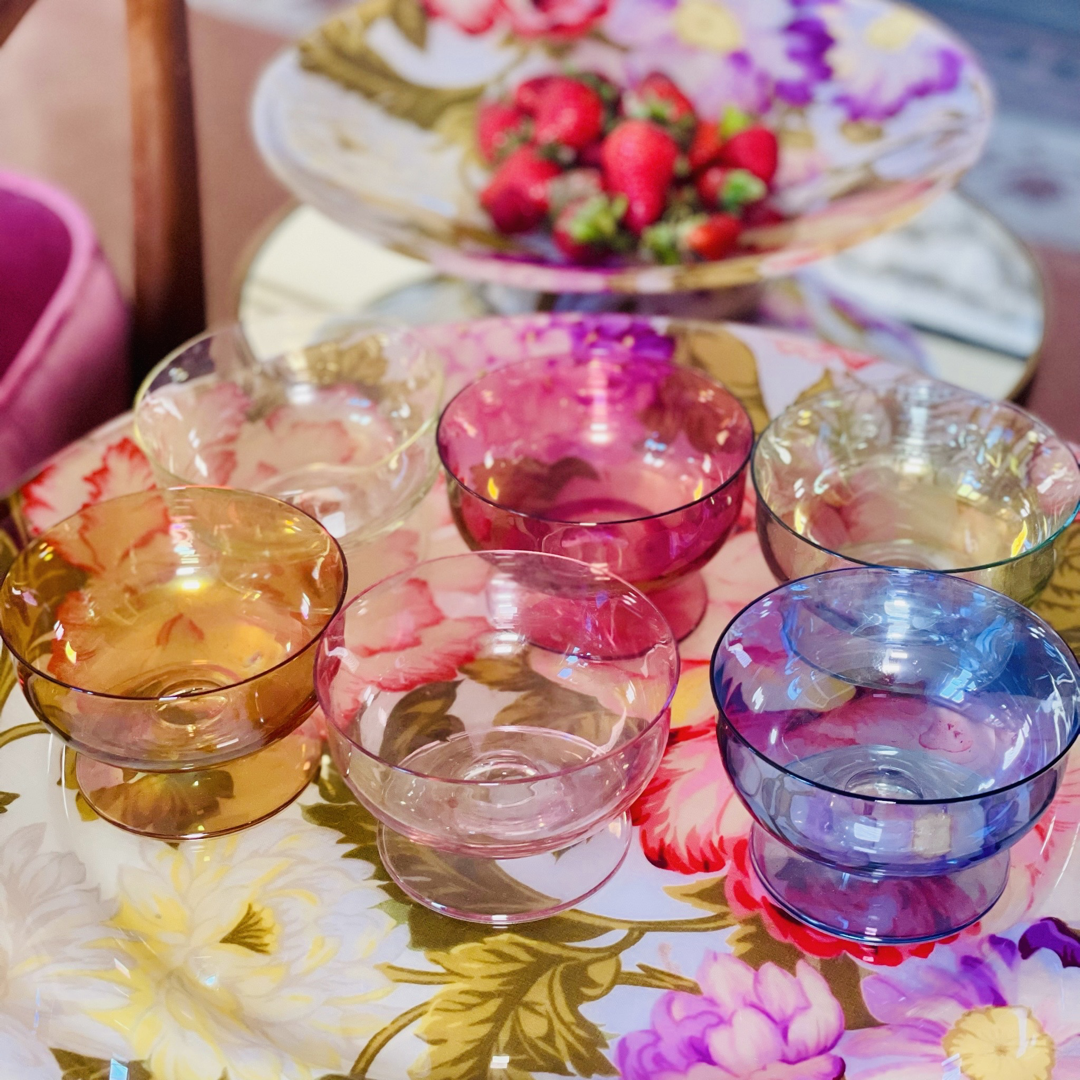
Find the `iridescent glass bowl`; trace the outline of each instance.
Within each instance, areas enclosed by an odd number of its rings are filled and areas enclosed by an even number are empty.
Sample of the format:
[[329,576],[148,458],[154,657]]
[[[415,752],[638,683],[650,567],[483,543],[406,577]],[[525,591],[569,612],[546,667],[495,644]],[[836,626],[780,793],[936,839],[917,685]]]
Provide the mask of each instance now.
[[385,868],[406,893],[429,908],[462,919],[495,925],[535,920],[572,906],[602,886],[619,869],[631,839],[628,810],[652,776],[663,754],[679,667],[677,645],[663,616],[640,592],[602,569],[554,555],[534,552],[488,552],[432,560],[377,584],[354,599],[331,625],[320,648],[315,678],[335,763],[355,796],[379,820],[378,845]]
[[136,395],[135,436],[149,459],[159,486],[211,484],[261,492],[286,500],[318,519],[348,552],[397,526],[429,490],[439,467],[432,438],[444,383],[440,363],[412,332],[398,327],[363,324],[335,331],[336,336],[268,357],[257,355],[239,324],[195,338],[164,359],[149,375]]
[[733,785],[755,820],[750,847],[755,870],[778,905],[819,930],[872,944],[914,942],[946,936],[982,917],[1006,885],[1010,848],[1050,806],[1065,769],[1067,752],[1080,732],[1080,671],[1068,647],[1050,626],[1015,601],[960,577],[901,569],[850,568],[794,581],[756,600],[733,620],[717,645],[711,666],[721,752]]
[[989,400],[943,383],[910,380],[878,389],[864,386],[827,392],[787,408],[762,434],[753,455],[752,474],[757,494],[757,527],[763,553],[778,582],[851,565],[883,565],[949,572],[962,575],[1027,604],[1039,594],[1054,571],[1058,541],[1080,506],[1080,469],[1070,448],[1041,422],[1013,404]]
[[580,358],[562,356],[518,361],[481,376],[450,401],[436,430],[439,453],[448,475],[448,495],[458,530],[471,548],[545,551],[575,558],[616,574],[643,591],[662,610],[680,640],[691,633],[705,612],[707,596],[699,571],[719,550],[739,518],[754,430],[745,409],[733,395],[698,371],[646,358],[618,358],[597,354]]
[[34,713],[75,752],[74,774],[83,795],[100,816],[133,831],[169,839],[228,832],[269,816],[294,798],[310,779],[320,756],[320,738],[304,723],[316,705],[313,676],[317,641],[344,602],[347,569],[339,545],[313,518],[269,496],[217,488],[190,487],[134,493],[87,507],[43,533],[19,554],[0,588],[0,633],[15,659],[23,691]]

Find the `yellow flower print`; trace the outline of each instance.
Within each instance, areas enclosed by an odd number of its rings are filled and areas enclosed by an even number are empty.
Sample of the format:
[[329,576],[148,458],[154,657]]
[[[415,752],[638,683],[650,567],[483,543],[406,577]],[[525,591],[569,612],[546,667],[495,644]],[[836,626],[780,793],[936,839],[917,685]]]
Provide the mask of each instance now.
[[686,44],[725,55],[738,49],[744,44],[744,35],[739,21],[724,4],[711,0],[682,0],[674,13],[672,24],[677,37]]
[[943,1040],[943,1048],[950,1057],[956,1055],[962,1074],[970,1080],[1051,1080],[1055,1058],[1055,1044],[1026,1006],[1012,1006],[996,1006],[970,1010],[961,1016]]
[[111,923],[126,955],[114,979],[127,992],[125,1005],[100,1013],[97,1018],[123,1033],[130,1046],[130,1057],[145,1062],[157,1080],[216,1080],[225,1073],[232,1080],[306,1080],[332,1072],[347,1072],[359,1049],[393,1014],[379,1002],[392,987],[375,965],[397,958],[406,942],[378,905],[386,899],[366,861],[342,858],[332,833],[300,821],[279,818],[237,835],[178,847],[144,841],[141,864],[121,870],[119,909]]

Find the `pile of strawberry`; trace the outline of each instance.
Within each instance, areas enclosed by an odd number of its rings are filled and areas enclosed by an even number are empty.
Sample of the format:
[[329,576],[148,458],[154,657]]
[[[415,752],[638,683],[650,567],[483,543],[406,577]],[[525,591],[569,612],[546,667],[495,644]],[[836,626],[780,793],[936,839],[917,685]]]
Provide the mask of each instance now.
[[600,74],[544,75],[519,84],[510,99],[486,104],[479,110],[477,132],[479,150],[496,171],[479,198],[499,232],[516,235],[549,226],[556,245],[571,262],[585,264],[600,262],[613,256],[631,256],[667,264],[724,258],[735,250],[744,227],[772,224],[784,219],[768,201],[779,158],[776,134],[736,108],[727,108],[718,122],[698,119],[691,102],[667,75],[653,73],[625,92]]

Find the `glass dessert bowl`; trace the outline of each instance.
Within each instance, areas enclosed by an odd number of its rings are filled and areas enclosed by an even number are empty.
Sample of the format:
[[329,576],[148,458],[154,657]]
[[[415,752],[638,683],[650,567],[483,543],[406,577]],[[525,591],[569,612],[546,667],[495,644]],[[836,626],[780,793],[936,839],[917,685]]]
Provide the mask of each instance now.
[[676,643],[661,613],[639,592],[603,570],[554,555],[532,552],[487,552],[432,560],[377,584],[353,600],[331,626],[320,647],[316,679],[334,761],[351,790],[380,822],[378,842],[383,863],[395,881],[419,903],[457,918],[498,925],[538,919],[572,906],[604,884],[620,866],[632,835],[627,811],[657,768],[667,739],[669,706],[680,671]]
[[257,356],[239,324],[200,336],[177,349],[150,373],[137,394],[134,412],[135,435],[150,462],[159,485],[211,484],[261,492],[286,500],[319,520],[348,551],[398,526],[430,489],[438,468],[432,437],[444,382],[439,362],[408,329],[365,324],[337,331],[337,336],[265,358]]
[[1080,506],[1080,468],[1067,444],[1036,418],[1010,403],[989,400],[946,384],[912,380],[880,388],[860,387],[829,391],[788,408],[763,431],[754,452],[751,472],[757,495],[757,528],[762,550],[775,577],[781,582],[836,568],[860,564],[909,567],[960,574],[1025,603],[1035,599],[1055,570],[1057,541]]
[[344,601],[347,577],[341,548],[316,521],[280,500],[252,493],[191,486],[126,495],[84,509],[44,532],[19,554],[0,588],[0,635],[15,659],[23,691],[34,713],[75,752],[74,775],[84,797],[99,815],[129,830],[170,840],[228,832],[269,816],[296,797],[310,779],[321,754],[321,737],[304,723],[316,705],[313,676],[317,641]]
[[734,395],[698,371],[641,357],[589,356],[525,359],[480,376],[453,398],[444,411],[437,430],[438,451],[448,476],[448,497],[459,532],[473,550],[508,549],[541,551],[573,557],[618,575],[646,593],[667,618],[680,641],[700,623],[708,600],[699,570],[717,553],[736,523],[742,504],[753,432],[749,416]]
[[794,581],[767,594],[743,610],[728,627],[714,652],[711,683],[720,714],[718,733],[723,760],[736,791],[755,819],[750,846],[753,865],[773,899],[791,914],[822,931],[873,944],[914,942],[946,936],[977,920],[994,904],[1006,884],[1010,847],[1037,821],[1054,797],[1080,726],[1080,671],[1071,652],[1051,627],[1017,602],[962,578],[901,569],[850,568]]

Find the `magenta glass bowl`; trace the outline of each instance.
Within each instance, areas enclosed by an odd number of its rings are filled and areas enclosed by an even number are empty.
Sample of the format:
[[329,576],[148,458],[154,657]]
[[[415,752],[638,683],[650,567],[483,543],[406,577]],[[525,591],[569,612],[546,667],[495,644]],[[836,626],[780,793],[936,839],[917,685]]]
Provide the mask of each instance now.
[[437,431],[438,451],[448,475],[449,503],[461,535],[473,550],[529,550],[565,555],[614,573],[645,592],[667,617],[680,641],[700,623],[708,599],[699,571],[721,548],[739,517],[753,438],[752,424],[746,410],[730,392],[696,370],[646,358],[594,356],[525,359],[482,375],[453,398],[442,414]]
[[1069,648],[1048,624],[1017,602],[966,579],[927,571],[865,567],[842,569],[793,581],[758,599],[735,617],[719,641],[711,664],[722,757],[735,789],[755,820],[749,849],[755,869],[775,901],[797,918],[832,934],[873,944],[907,943],[944,937],[977,920],[994,904],[1006,884],[1010,847],[1038,821],[1055,796],[1080,727],[1080,670]]
[[676,643],[663,616],[639,591],[601,569],[558,556],[532,552],[489,552],[432,560],[383,581],[355,598],[328,628],[316,663],[316,683],[335,763],[351,791],[380,822],[378,846],[386,870],[407,894],[436,911],[472,921],[501,924],[538,919],[574,905],[609,880],[624,859],[632,835],[627,810],[654,774],[667,740],[669,708],[680,670]]

